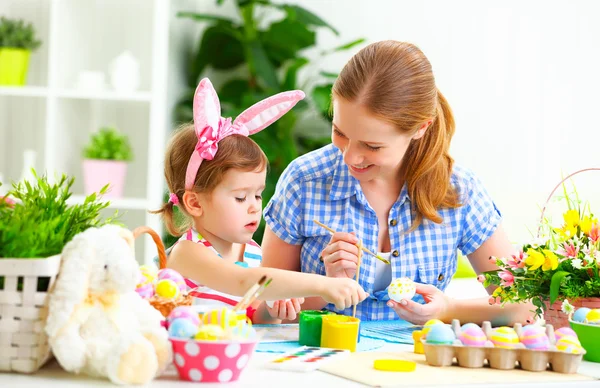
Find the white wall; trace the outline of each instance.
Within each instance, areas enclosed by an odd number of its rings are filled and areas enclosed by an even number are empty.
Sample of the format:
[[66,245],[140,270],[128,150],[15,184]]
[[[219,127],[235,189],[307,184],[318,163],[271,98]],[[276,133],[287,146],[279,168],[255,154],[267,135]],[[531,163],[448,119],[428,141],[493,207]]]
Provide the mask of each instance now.
[[[340,30],[340,37],[336,37],[329,31],[323,31],[317,36],[323,49],[361,37],[367,38],[369,42],[387,39],[409,41],[420,47],[431,61],[439,88],[450,101],[456,115],[457,131],[451,149],[457,163],[472,169],[480,176],[505,216],[505,225],[512,240],[522,242],[530,237],[529,229],[534,230],[545,198],[562,176],[581,168],[593,166],[600,167],[600,128],[595,115],[599,102],[598,92],[600,84],[600,26],[596,18],[600,13],[600,1],[513,1],[495,2],[477,1],[329,0],[278,0],[278,2],[297,3],[315,12]],[[600,172],[590,172],[574,180],[582,197],[595,198],[596,209],[600,213]],[[317,67],[338,71],[357,49],[325,58]],[[213,7],[213,1],[206,1],[200,6],[205,12]],[[220,8],[219,13],[229,12]]]

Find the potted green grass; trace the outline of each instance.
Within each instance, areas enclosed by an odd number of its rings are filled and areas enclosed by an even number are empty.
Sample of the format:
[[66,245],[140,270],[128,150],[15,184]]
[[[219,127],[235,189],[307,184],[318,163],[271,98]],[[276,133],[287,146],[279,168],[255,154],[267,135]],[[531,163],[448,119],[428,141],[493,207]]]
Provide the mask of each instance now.
[[39,176],[34,172],[35,179],[32,183],[25,181],[13,184],[7,195],[0,198],[0,336],[8,340],[0,341],[0,371],[27,373],[35,372],[49,359],[50,353],[44,328],[48,292],[59,271],[60,263],[60,255],[65,245],[77,234],[91,227],[97,227],[113,221],[113,219],[102,220],[99,213],[110,204],[101,201],[99,196],[105,191],[88,196],[81,204],[70,205],[68,201],[71,196],[71,188],[75,180],[64,175],[55,182],[50,182],[46,176]]
[[0,17],[0,85],[20,86],[25,85],[31,52],[38,48],[41,43],[36,37],[33,25],[22,20],[11,19],[4,17]]
[[105,196],[108,198],[119,198],[123,196],[124,187],[127,174],[127,163],[133,159],[132,149],[127,136],[121,133],[114,127],[104,127],[92,135],[89,143],[84,150],[83,171],[84,175],[85,193],[90,194],[96,192],[109,183],[110,187]]

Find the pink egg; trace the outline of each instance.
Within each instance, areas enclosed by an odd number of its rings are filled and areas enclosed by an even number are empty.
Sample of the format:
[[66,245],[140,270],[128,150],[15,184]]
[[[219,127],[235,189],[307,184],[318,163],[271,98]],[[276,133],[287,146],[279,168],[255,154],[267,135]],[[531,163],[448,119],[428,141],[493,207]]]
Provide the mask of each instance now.
[[464,325],[460,333],[459,338],[463,345],[467,346],[471,346],[480,347],[484,346],[487,339],[483,331],[479,326],[475,325]]
[[172,310],[167,319],[169,323],[176,319],[187,319],[196,326],[200,326],[200,319],[198,313],[192,307],[188,306],[179,306]]
[[521,343],[524,344],[527,349],[540,350],[548,350],[550,346],[549,338],[546,334],[546,331],[544,327],[533,325],[528,325],[523,328],[520,339]]
[[563,327],[555,330],[555,336],[557,341],[561,339],[562,337],[567,336],[571,336],[577,338],[577,334],[569,327]]
[[148,299],[155,295],[154,285],[152,283],[148,283],[138,287],[135,291],[144,299]]
[[167,269],[162,269],[158,271],[157,279],[162,280],[166,279],[171,280],[176,283],[180,291],[186,291],[187,287],[184,279],[182,275],[181,275],[176,271],[172,269],[166,268]]

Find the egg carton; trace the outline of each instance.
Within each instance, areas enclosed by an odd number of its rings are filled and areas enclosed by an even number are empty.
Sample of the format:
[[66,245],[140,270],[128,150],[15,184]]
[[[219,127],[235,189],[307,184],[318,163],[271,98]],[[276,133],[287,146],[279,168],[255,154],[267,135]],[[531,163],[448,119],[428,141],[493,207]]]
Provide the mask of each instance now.
[[[469,368],[479,368],[488,365],[493,369],[510,370],[519,367],[524,370],[538,372],[550,369],[555,372],[570,374],[576,373],[586,351],[577,354],[556,350],[556,339],[552,325],[546,325],[545,329],[551,345],[550,350],[540,350],[528,349],[523,346],[511,349],[488,346],[464,346],[458,339],[453,345],[435,344],[427,343],[425,338],[422,342],[427,364],[434,366],[453,366],[455,358],[458,366]],[[486,321],[481,327],[489,340],[492,330],[491,323]],[[459,320],[453,320],[452,328],[458,338],[461,328]],[[515,324],[514,329],[520,338],[522,328],[521,324]]]

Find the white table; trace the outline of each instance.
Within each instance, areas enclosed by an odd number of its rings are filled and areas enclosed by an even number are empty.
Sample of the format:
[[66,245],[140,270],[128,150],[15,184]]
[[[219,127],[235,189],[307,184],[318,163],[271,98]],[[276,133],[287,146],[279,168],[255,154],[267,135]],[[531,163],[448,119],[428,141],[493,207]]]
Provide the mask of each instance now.
[[[286,372],[262,368],[262,365],[278,355],[271,353],[260,353],[256,352],[253,356],[251,361],[238,382],[226,384],[208,384],[204,383],[198,386],[241,387],[269,388],[274,387],[280,388],[361,387],[365,386],[324,372],[318,371],[304,373],[294,372]],[[64,388],[81,387],[115,387],[111,382],[69,374],[61,369],[53,360],[34,375],[0,373],[0,387]],[[529,382],[521,384],[511,384],[511,388],[543,388],[562,387],[571,388],[600,387],[600,381],[575,381],[571,383],[541,383]],[[153,388],[190,387],[199,384],[179,380],[175,370],[170,369],[163,375],[148,386]],[[583,361],[578,373],[600,378],[600,364]],[[388,344],[377,350],[386,352],[401,351],[412,351],[412,345],[400,345]],[[468,385],[469,388],[480,388],[501,387],[507,385],[500,382],[496,385]],[[399,386],[407,387],[401,383],[399,378]]]

